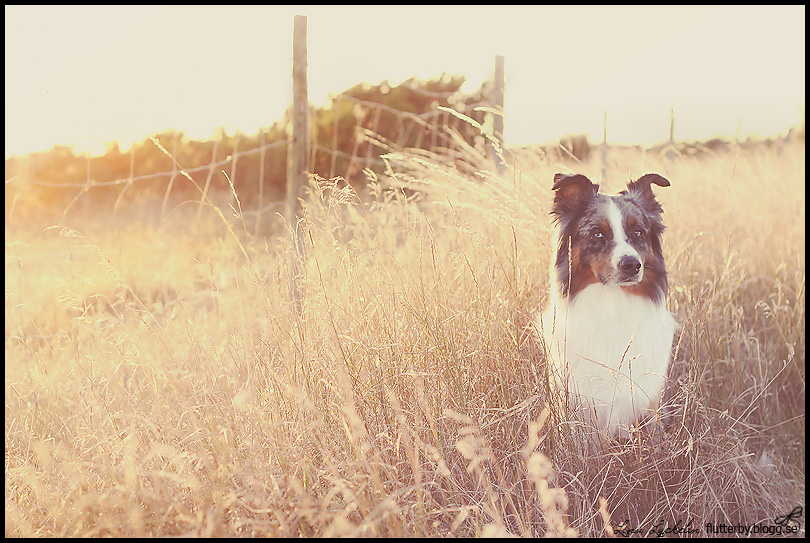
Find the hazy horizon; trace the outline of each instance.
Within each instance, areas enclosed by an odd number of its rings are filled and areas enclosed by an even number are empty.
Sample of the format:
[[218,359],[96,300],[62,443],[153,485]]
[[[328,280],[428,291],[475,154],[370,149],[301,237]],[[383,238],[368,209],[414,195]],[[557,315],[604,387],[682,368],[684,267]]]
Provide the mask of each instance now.
[[506,57],[505,141],[510,146],[547,143],[567,134],[585,134],[593,141],[601,141],[603,116],[606,111],[609,143],[651,145],[668,139],[670,107],[676,109],[675,139],[683,141],[755,136],[761,138],[780,136],[803,121],[805,86],[805,6],[680,7],[414,6],[124,7],[6,6],[6,156],[66,145],[96,154],[115,139],[123,149],[155,133],[176,129],[195,139],[208,139],[219,128],[251,134],[279,120],[290,102],[293,15],[307,15],[309,100],[316,106],[326,105],[330,96],[361,82],[397,84],[413,76],[427,81],[444,73],[466,76],[464,92],[474,92],[492,74],[496,54]]

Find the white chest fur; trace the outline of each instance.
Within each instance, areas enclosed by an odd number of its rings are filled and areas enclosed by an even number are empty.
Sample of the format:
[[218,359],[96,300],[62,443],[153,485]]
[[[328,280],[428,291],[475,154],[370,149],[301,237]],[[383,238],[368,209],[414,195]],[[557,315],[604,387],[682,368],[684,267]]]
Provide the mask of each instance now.
[[565,376],[569,377],[569,389],[577,411],[592,419],[603,432],[627,438],[630,425],[642,419],[656,409],[665,385],[676,323],[663,302],[657,304],[645,298],[627,293],[620,287],[614,285],[592,284],[581,291],[570,304],[566,298],[555,298],[538,323],[546,345],[548,358],[555,371],[558,385],[565,383]]

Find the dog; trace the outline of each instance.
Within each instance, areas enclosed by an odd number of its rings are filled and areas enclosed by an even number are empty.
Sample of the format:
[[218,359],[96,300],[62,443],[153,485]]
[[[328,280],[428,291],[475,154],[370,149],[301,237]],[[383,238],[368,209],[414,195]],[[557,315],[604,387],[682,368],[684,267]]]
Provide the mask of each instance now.
[[632,182],[616,196],[598,193],[599,186],[582,174],[558,174],[553,177],[555,194],[552,211],[555,225],[555,253],[551,263],[549,305],[535,320],[545,347],[554,382],[561,390],[568,390],[573,409],[603,434],[617,438],[629,438],[633,428],[655,429],[656,413],[666,384],[676,323],[666,306],[667,277],[661,242],[664,226],[662,219],[663,210],[653,194],[652,185],[667,187],[671,183],[661,175],[649,173]]

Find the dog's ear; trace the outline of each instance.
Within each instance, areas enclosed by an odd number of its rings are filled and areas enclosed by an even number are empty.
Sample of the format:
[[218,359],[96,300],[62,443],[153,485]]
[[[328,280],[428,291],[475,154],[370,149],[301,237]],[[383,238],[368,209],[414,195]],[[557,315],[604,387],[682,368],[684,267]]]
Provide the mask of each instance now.
[[581,174],[570,174],[558,173],[554,175],[554,183],[551,189],[556,191],[570,186],[581,187],[577,190],[593,187],[594,190],[598,190],[598,185],[594,184],[585,176]]
[[652,184],[663,187],[670,187],[670,182],[665,178],[657,174],[649,173],[639,178],[638,180],[628,183],[627,192],[640,197],[641,203],[650,210],[660,213],[662,212],[662,208],[655,198],[651,188]]
[[670,182],[665,178],[658,174],[648,173],[639,178],[637,181],[630,183],[635,185],[639,187],[645,186],[645,188],[649,189],[651,184],[655,184],[659,186],[666,187],[670,186]]
[[558,214],[575,209],[588,202],[595,196],[598,191],[599,185],[593,183],[585,176],[581,174],[568,174],[558,173],[554,175],[554,183],[551,190],[556,191],[554,202],[554,208],[553,212]]

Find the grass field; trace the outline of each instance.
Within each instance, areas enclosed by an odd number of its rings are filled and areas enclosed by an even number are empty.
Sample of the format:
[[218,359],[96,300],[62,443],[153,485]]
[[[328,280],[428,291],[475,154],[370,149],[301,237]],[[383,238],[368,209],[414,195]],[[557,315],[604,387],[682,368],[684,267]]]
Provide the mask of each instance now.
[[527,326],[547,297],[552,176],[556,171],[576,171],[600,179],[598,156],[580,165],[559,166],[537,152],[521,151],[502,179],[485,171],[491,164],[460,170],[438,157],[408,152],[391,158],[392,171],[373,182],[367,199],[327,182],[314,183],[304,208],[306,257],[300,316],[288,301],[290,243],[286,235],[251,236],[253,220],[226,210],[229,225],[209,210],[196,223],[196,204],[176,207],[162,225],[147,219],[150,207],[68,213],[64,228],[45,229],[22,213],[6,218],[5,287],[5,536],[338,536],[603,535],[672,528],[684,535],[707,535],[705,524],[775,527],[774,519],[805,503],[805,151],[803,142],[670,158],[632,150],[611,150],[604,190],[615,191],[645,172],[667,176],[673,186],[655,191],[665,210],[664,248],[670,274],[669,306],[680,324],[675,355],[677,421],[660,443],[581,443],[565,414],[549,410],[543,356]]

